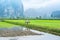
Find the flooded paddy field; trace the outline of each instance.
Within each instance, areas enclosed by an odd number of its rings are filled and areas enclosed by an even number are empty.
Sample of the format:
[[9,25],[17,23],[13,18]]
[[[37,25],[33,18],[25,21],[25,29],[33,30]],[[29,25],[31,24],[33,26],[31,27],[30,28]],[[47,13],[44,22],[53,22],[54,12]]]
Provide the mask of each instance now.
[[[51,34],[38,31],[30,29],[29,33],[30,31],[33,32],[33,35],[27,35],[27,36],[23,34],[24,36],[21,35],[19,36],[7,37],[0,37],[0,40],[60,40],[60,36],[53,35]],[[36,35],[36,33],[38,34],[40,35]],[[24,30],[25,30],[25,29],[24,28]],[[19,32],[18,31],[18,33],[19,33]],[[23,33],[24,33],[24,32],[23,31]],[[28,32],[27,31],[27,33],[28,33]]]
[[19,27],[7,28],[0,28],[0,37],[13,37],[18,36],[22,36],[35,35],[40,35],[42,34],[35,33],[29,30],[29,28],[27,31],[27,28],[24,28],[19,26]]

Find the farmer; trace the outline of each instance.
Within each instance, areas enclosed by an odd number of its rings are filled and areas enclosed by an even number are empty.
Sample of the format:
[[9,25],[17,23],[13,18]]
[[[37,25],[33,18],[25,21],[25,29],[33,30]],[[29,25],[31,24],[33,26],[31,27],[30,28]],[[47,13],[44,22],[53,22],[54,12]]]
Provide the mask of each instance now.
[[[25,26],[28,27],[28,24],[31,22],[27,19],[25,22],[27,25]],[[29,30],[31,29],[27,28],[26,31],[31,31]]]
[[31,22],[27,19],[25,22],[27,25]]

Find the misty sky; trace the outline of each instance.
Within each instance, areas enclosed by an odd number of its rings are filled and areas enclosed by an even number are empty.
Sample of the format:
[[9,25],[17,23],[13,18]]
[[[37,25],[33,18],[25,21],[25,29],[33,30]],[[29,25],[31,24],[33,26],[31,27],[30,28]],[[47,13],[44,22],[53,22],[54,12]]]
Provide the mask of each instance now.
[[23,0],[24,8],[24,10],[26,10],[30,8],[37,8],[46,7],[48,5],[52,5],[56,3],[60,3],[60,0]]

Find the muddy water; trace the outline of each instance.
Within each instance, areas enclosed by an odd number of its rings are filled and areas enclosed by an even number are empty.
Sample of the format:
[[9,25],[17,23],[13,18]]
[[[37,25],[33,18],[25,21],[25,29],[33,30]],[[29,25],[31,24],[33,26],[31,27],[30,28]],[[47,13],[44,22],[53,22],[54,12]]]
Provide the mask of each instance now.
[[[60,36],[53,35],[48,33],[40,32],[40,31],[32,30],[32,29],[27,30],[27,28],[24,28],[24,27],[14,27],[10,29],[2,28],[2,29],[0,29],[0,32],[1,30],[5,30],[5,31],[8,30],[9,32],[8,33],[10,32],[9,30],[18,31],[18,34],[20,31],[23,31],[23,33],[24,33],[24,31],[28,31],[28,32],[25,32],[26,34],[28,33],[28,35],[27,36],[24,34],[19,36],[14,36],[14,37],[0,37],[0,40],[60,40]],[[30,32],[30,35],[29,35],[29,32]],[[19,30],[19,31],[18,30]],[[31,33],[32,32],[32,33]],[[32,35],[33,34],[33,35]]]
[[22,36],[35,35],[40,35],[42,34],[35,33],[29,30],[27,30],[27,28],[22,27],[18,26],[17,27],[9,28],[10,29],[6,28],[0,28],[0,37],[13,37],[18,36]]

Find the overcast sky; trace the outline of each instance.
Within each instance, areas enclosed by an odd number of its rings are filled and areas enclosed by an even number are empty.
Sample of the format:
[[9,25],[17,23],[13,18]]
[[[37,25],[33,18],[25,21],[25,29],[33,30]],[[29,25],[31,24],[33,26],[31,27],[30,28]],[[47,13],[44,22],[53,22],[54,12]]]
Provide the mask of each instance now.
[[48,5],[52,5],[52,4],[60,2],[60,0],[23,0],[24,10],[26,10],[30,8],[37,8],[46,7]]

